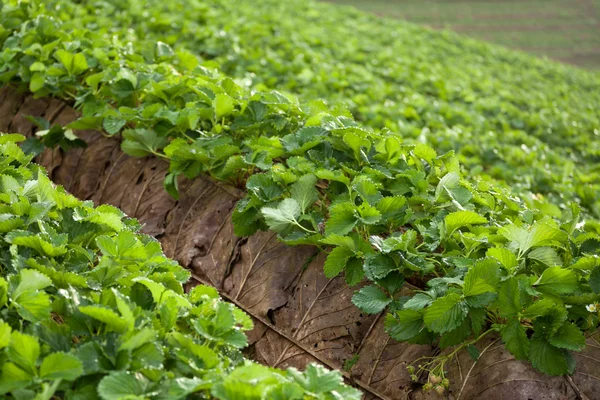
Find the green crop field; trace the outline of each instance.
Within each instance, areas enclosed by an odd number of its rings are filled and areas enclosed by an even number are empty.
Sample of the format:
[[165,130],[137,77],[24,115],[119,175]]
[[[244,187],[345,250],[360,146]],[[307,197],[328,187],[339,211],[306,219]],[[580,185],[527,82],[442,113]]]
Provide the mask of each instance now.
[[[168,400],[207,399],[231,400],[562,399],[596,399],[600,387],[600,74],[446,30],[442,31],[340,5],[307,0],[0,0],[0,398],[10,400]],[[498,2],[490,3],[401,3],[410,19],[426,23],[432,10],[440,16],[433,25],[484,30],[489,39],[526,49],[560,47],[555,56],[571,62],[575,49],[595,49],[596,8],[585,2]],[[511,36],[515,25],[524,28],[539,11],[575,36],[549,26],[542,32],[532,23],[527,36]],[[378,14],[393,15],[382,2],[369,4]]]
[[526,1],[504,0],[391,0],[329,0],[336,3],[350,5],[379,15],[402,19],[440,29],[450,29],[480,39],[486,40],[512,48],[522,50],[540,56],[546,56],[567,63],[590,69],[600,69],[600,0],[532,0]]

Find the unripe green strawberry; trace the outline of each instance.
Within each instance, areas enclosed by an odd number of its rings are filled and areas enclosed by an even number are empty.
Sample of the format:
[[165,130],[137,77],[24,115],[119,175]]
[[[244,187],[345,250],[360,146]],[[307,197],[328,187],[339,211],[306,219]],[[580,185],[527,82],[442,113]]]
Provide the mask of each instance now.
[[437,386],[436,386],[434,390],[435,390],[438,395],[443,395],[445,391],[445,387],[440,385],[439,385]]

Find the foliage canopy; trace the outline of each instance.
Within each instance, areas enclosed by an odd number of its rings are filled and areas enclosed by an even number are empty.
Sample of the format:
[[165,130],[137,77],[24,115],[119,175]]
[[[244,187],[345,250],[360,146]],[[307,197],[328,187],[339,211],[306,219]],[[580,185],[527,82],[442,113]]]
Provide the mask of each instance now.
[[[599,314],[588,309],[599,301],[599,264],[600,224],[588,218],[598,215],[598,178],[599,86],[596,76],[456,37],[368,17],[348,10],[294,0],[287,5],[189,1],[137,2],[54,1],[4,4],[0,80],[26,86],[38,96],[54,95],[74,101],[83,117],[64,128],[37,121],[43,130],[24,147],[34,154],[42,145],[81,146],[72,130],[92,128],[123,137],[122,150],[131,156],[159,156],[171,163],[164,187],[176,197],[178,175],[191,179],[202,173],[247,189],[247,196],[240,201],[233,216],[237,235],[246,236],[269,228],[290,245],[311,244],[331,249],[324,268],[328,278],[344,273],[349,286],[367,280],[371,283],[357,291],[353,302],[368,314],[388,310],[385,327],[394,339],[416,343],[439,342],[440,346],[467,345],[491,332],[499,332],[514,357],[528,360],[539,370],[553,376],[572,372],[575,365],[570,352],[583,349],[585,332],[596,330]],[[406,281],[419,289],[409,298],[398,294]],[[184,7],[191,15],[181,24],[174,24]],[[272,90],[274,86],[298,94],[299,101],[292,95]]]

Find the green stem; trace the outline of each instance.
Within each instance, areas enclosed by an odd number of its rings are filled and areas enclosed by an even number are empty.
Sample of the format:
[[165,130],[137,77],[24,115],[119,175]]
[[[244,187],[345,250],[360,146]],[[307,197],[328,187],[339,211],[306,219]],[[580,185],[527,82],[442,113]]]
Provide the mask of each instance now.
[[151,150],[150,152],[154,155],[160,157],[164,159],[169,160],[169,159],[170,158],[165,155]]
[[304,227],[299,223],[296,221],[295,220],[295,225],[296,225],[305,231],[309,233],[316,233],[316,231],[310,230]]
[[183,132],[181,132],[182,137],[183,136],[192,143],[194,143],[194,139],[189,136]]
[[457,353],[463,349],[468,346],[476,343],[482,339],[484,337],[491,332],[495,331],[495,329],[489,329],[481,334],[480,336],[473,340],[469,342],[464,343],[458,347],[451,353],[447,356],[445,356],[449,359],[453,357]]

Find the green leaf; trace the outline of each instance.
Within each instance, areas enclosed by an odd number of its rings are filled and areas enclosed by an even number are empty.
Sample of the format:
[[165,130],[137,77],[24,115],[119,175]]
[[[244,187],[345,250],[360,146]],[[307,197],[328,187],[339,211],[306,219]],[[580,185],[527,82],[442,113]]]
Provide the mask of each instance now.
[[364,154],[366,155],[363,149],[364,149],[368,152],[371,146],[371,142],[365,137],[365,132],[357,130],[356,128],[355,132],[358,131],[359,135],[351,131],[344,134],[343,141],[353,150],[354,156],[358,161],[364,158],[360,156]]
[[156,56],[157,58],[161,59],[166,58],[170,58],[174,56],[174,52],[172,48],[167,44],[163,42],[159,41],[156,44],[156,50],[155,48]]
[[71,134],[67,135],[68,131],[79,130],[96,130],[102,125],[103,117],[99,116],[90,116],[88,117],[82,117],[64,126],[65,130],[65,135],[69,140],[73,140],[77,139],[77,135]]
[[280,202],[276,208],[264,207],[260,210],[269,228],[278,233],[284,234],[293,228],[299,225],[297,219],[301,214],[301,209],[299,204],[295,199],[287,198]]
[[251,176],[248,180],[246,184],[247,189],[254,193],[257,197],[263,201],[268,202],[272,201],[280,197],[283,192],[282,188],[274,181],[272,177],[267,174],[256,174]]
[[219,335],[232,329],[235,323],[235,319],[230,304],[225,303],[221,302],[217,306],[214,322],[214,334]]
[[[319,145],[323,140],[323,136],[328,132],[324,129],[317,126],[308,126],[302,128],[295,132],[281,138],[281,141],[284,147],[293,155],[303,155],[310,149]],[[339,175],[333,173],[334,177]],[[325,180],[330,178],[321,178]]]
[[354,241],[351,237],[347,236],[333,235],[329,235],[320,241],[321,243],[329,245],[344,247],[352,251],[356,251],[356,245]]
[[20,368],[12,362],[5,362],[2,366],[2,372],[0,378],[0,394],[4,394],[12,391],[19,388],[23,388],[23,389],[29,385],[34,375]]
[[469,344],[466,349],[469,355],[474,361],[478,361],[480,357],[480,352],[478,348],[471,344]]
[[168,139],[164,137],[159,137],[155,131],[150,129],[126,129],[122,134],[124,139],[121,144],[121,148],[123,152],[131,156],[138,157],[144,157],[157,152],[168,144]]
[[364,270],[367,276],[371,280],[376,280],[385,278],[391,272],[398,269],[398,267],[392,258],[386,255],[379,253],[366,258],[364,265]]
[[153,297],[153,301],[157,304],[161,304],[169,299],[173,299],[178,307],[191,308],[191,303],[185,297],[178,294],[172,290],[167,288],[163,283],[156,282],[148,278],[144,277],[137,277],[139,278],[134,278],[134,282],[140,283],[150,290]]
[[81,220],[90,222],[95,224],[107,226],[114,231],[118,232],[122,230],[124,225],[122,219],[124,215],[118,208],[105,204],[97,207],[92,211],[87,212],[86,215],[81,215],[77,214],[76,218]]
[[317,182],[316,176],[309,174],[301,177],[297,182],[292,185],[291,190],[291,195],[293,199],[297,201],[300,206],[302,213],[306,212],[306,211],[318,198],[318,192],[315,186]]
[[527,258],[535,260],[540,262],[548,266],[560,266],[563,264],[563,260],[559,257],[555,249],[548,247],[539,247],[532,250],[527,254]]
[[488,222],[486,218],[472,211],[457,211],[447,215],[445,218],[446,234],[447,237],[451,236],[454,231],[460,228],[467,226],[479,224],[484,224]]
[[600,294],[600,266],[593,269],[590,275],[589,282],[589,284],[594,293]]
[[521,325],[519,321],[515,319],[511,319],[502,331],[502,338],[506,347],[517,360],[527,359],[529,351],[530,343],[526,333],[526,329]]
[[506,318],[517,316],[521,311],[521,305],[519,284],[517,279],[513,277],[501,283],[498,294],[498,298],[497,302],[500,316]]
[[0,307],[4,307],[7,304],[8,300],[8,295],[9,285],[7,281],[2,277],[0,275]]
[[525,318],[535,318],[544,315],[555,305],[553,301],[547,298],[543,298],[526,308],[522,315]]
[[461,186],[460,177],[456,172],[452,172],[443,176],[436,188],[435,195],[435,201],[438,202],[449,201],[460,210],[463,210],[463,205],[466,205],[472,197],[471,191]]
[[586,346],[586,341],[583,332],[574,324],[566,321],[557,331],[554,335],[549,338],[549,343],[558,348],[575,351],[582,351]]
[[58,49],[54,54],[54,58],[55,58],[70,72],[72,60],[73,60],[73,54],[65,50],[61,49]]
[[124,371],[114,372],[109,375],[105,376],[98,385],[98,393],[103,400],[117,400],[139,398],[144,398],[148,390],[149,382],[144,378],[142,374],[134,374]]
[[353,257],[354,258],[350,258],[346,265],[345,272],[345,281],[349,286],[353,286],[361,282],[364,276],[363,263],[362,259],[357,258]]
[[547,311],[546,311],[544,315],[537,317],[533,322],[533,327],[535,331],[538,336],[543,335],[547,337],[553,336],[564,323],[568,317],[568,312],[566,308],[562,305],[555,305]]
[[281,374],[272,369],[265,366],[248,362],[248,363],[235,369],[219,383],[212,388],[211,395],[215,398],[222,400],[236,400],[247,399],[258,400],[266,397],[265,388],[273,388],[285,382],[290,385]]
[[178,175],[176,174],[170,173],[165,176],[164,185],[164,187],[167,192],[172,197],[176,200],[180,199],[179,198]]
[[332,181],[340,182],[347,186],[350,186],[350,181],[346,175],[345,176],[343,172],[336,170],[318,169],[314,174],[320,179]]
[[325,232],[328,236],[332,234],[345,235],[352,231],[358,221],[355,215],[355,211],[356,207],[352,203],[346,202],[334,205],[330,210],[330,216],[325,225]]
[[565,241],[567,237],[566,234],[546,221],[537,221],[528,229],[516,226],[514,224],[503,227],[498,232],[507,239],[517,244],[522,255],[523,254],[530,249],[535,247],[556,245]]
[[534,284],[537,290],[544,292],[550,292],[562,294],[566,294],[574,292],[578,287],[578,277],[575,271],[559,267],[550,267],[545,270],[540,277]]
[[213,287],[205,285],[197,285],[189,292],[188,296],[191,302],[196,303],[201,301],[205,301],[211,299],[219,299],[219,292]]
[[495,292],[489,291],[478,295],[465,297],[465,301],[468,306],[473,309],[479,308],[486,307],[492,303],[497,297],[497,293]]
[[374,236],[371,239],[371,243],[379,249],[383,253],[388,253],[400,250],[404,252],[411,252],[411,248],[413,248],[417,241],[417,236],[415,230],[409,230],[401,236],[393,236],[387,238],[381,242],[373,239],[378,238]]
[[125,126],[127,121],[121,118],[112,115],[104,118],[102,122],[102,125],[104,129],[108,134],[112,135],[116,134]]
[[125,332],[128,327],[128,322],[111,309],[99,306],[80,306],[79,309],[80,312],[93,318],[101,322],[106,324],[109,328],[117,332]]
[[486,256],[497,259],[508,271],[513,271],[518,265],[517,258],[515,254],[508,249],[495,247],[497,248],[491,248],[487,251]]
[[247,346],[247,338],[245,334],[240,330],[236,329],[232,329],[226,332],[221,333],[215,336],[206,331],[200,322],[196,321],[197,322],[194,326],[197,332],[211,340],[217,340],[222,341],[226,344],[240,349]]
[[585,256],[580,258],[574,263],[569,267],[573,269],[586,270],[591,270],[600,265],[600,259],[597,255],[594,255],[590,256]]
[[375,286],[371,285],[370,286],[366,286],[357,291],[352,298],[352,303],[357,306],[360,310],[369,314],[375,314],[383,311],[388,304],[393,300],[379,288]]
[[441,336],[439,343],[439,348],[445,348],[457,345],[465,341],[472,333],[469,319],[465,318],[461,324],[456,328],[451,331],[446,333]]
[[167,393],[166,397],[170,399],[184,399],[188,398],[193,392],[197,391],[197,388],[203,385],[204,381],[200,378],[188,378],[183,377],[175,379],[168,381],[168,393],[163,386],[163,393]]
[[131,337],[130,336],[127,340],[123,341],[119,347],[119,350],[134,350],[144,345],[149,342],[156,340],[158,337],[157,332],[150,328],[144,328],[134,333]]
[[118,98],[125,99],[131,97],[135,90],[135,85],[131,80],[127,79],[119,79],[110,85],[110,89],[114,95]]
[[55,245],[39,236],[29,232],[19,231],[13,231],[5,234],[5,239],[8,243],[33,249],[42,255],[50,257],[56,257],[64,254],[68,251],[65,245]]
[[429,295],[425,293],[417,293],[407,301],[403,304],[403,309],[408,309],[417,311],[422,309],[429,305],[433,302],[433,298]]
[[345,269],[347,263],[350,258],[354,256],[354,252],[348,248],[342,247],[336,247],[329,254],[324,264],[324,273],[327,278],[332,278],[336,276]]
[[254,326],[254,324],[250,316],[240,309],[236,307],[233,309],[233,313],[235,317],[236,323],[236,325],[241,326],[242,330],[252,330]]
[[479,295],[488,292],[496,292],[500,277],[499,275],[500,271],[496,261],[492,259],[485,259],[476,262],[468,271],[464,278],[463,293],[466,297]]
[[433,165],[433,161],[437,156],[437,154],[435,150],[429,146],[423,143],[419,143],[414,147],[413,152],[416,156],[423,159],[429,163],[431,165]]
[[568,365],[562,350],[552,345],[542,338],[533,338],[530,345],[529,355],[529,359],[533,367],[543,373],[554,376],[565,375],[569,370]]
[[3,321],[0,321],[0,349],[2,349],[6,347],[10,344],[11,336],[11,328],[9,324]]
[[42,71],[46,70],[46,66],[44,63],[37,61],[30,65],[29,69],[31,72]]
[[78,75],[88,69],[88,65],[85,56],[81,53],[73,54],[65,50],[60,49],[55,52],[54,56],[65,68],[70,76],[74,76]]
[[356,210],[355,215],[360,223],[367,225],[371,225],[375,224],[379,222],[381,218],[381,214],[375,207],[371,206],[367,203],[362,203]]
[[319,365],[313,364],[309,364],[304,372],[301,372],[295,369],[290,369],[289,373],[293,376],[295,381],[299,383],[307,392],[318,394],[327,393],[337,389],[342,384],[343,380],[341,373],[338,371],[330,371]]
[[381,219],[387,223],[385,224],[396,224],[401,222],[405,214],[404,210],[406,203],[406,198],[403,196],[395,196],[393,197],[384,197],[378,202],[376,207],[381,214]]
[[115,301],[117,305],[117,309],[118,309],[123,319],[127,322],[128,326],[128,330],[133,330],[135,322],[135,317],[128,303],[123,295],[119,293],[116,289],[113,289],[113,293],[115,294]]
[[396,313],[397,318],[392,315],[394,314],[387,314],[385,321],[385,331],[394,339],[400,341],[407,341],[419,334],[424,329],[423,318],[422,314],[420,312],[412,310],[402,310]]
[[13,362],[22,369],[31,375],[36,375],[37,373],[36,363],[40,353],[40,346],[36,337],[25,334],[23,334],[18,331],[13,331],[11,335],[11,340],[7,352],[9,360]]
[[437,333],[443,333],[451,331],[460,325],[467,314],[468,308],[462,301],[460,295],[456,293],[451,293],[443,297],[437,299],[425,310],[424,321],[427,328]]
[[235,105],[235,100],[231,97],[225,94],[216,94],[213,105],[215,114],[215,120],[217,121],[233,112]]
[[17,301],[22,294],[29,291],[35,291],[40,290],[52,285],[52,280],[45,275],[35,270],[29,269],[24,269],[20,271],[20,279],[19,284],[16,288],[12,293],[12,298]]
[[438,184],[435,190],[435,200],[437,201],[448,191],[460,187],[460,176],[456,173],[452,172],[452,173],[444,175]]
[[71,66],[71,74],[74,75],[78,75],[82,73],[88,69],[88,65],[85,57],[83,53],[78,53],[74,55]]
[[357,191],[361,198],[366,202],[371,205],[378,204],[383,197],[379,191],[379,186],[370,179],[364,176],[360,176],[355,179],[352,188]]
[[469,310],[469,316],[471,323],[471,328],[474,334],[480,334],[487,321],[487,314],[485,309],[481,308],[475,308]]
[[53,380],[62,379],[69,381],[73,381],[83,374],[83,365],[77,357],[66,353],[58,352],[57,353],[53,353],[45,357],[40,367],[40,377],[44,379],[49,379]]
[[34,73],[30,79],[29,90],[33,93],[37,92],[38,90],[42,89],[45,83],[45,79],[44,74],[40,73]]
[[51,309],[50,297],[45,292],[30,290],[21,294],[15,302],[18,308],[19,315],[26,320],[33,322],[38,322],[49,317]]
[[102,82],[106,75],[105,71],[89,75],[86,77],[85,82],[95,91],[99,90],[98,89],[99,84]]

